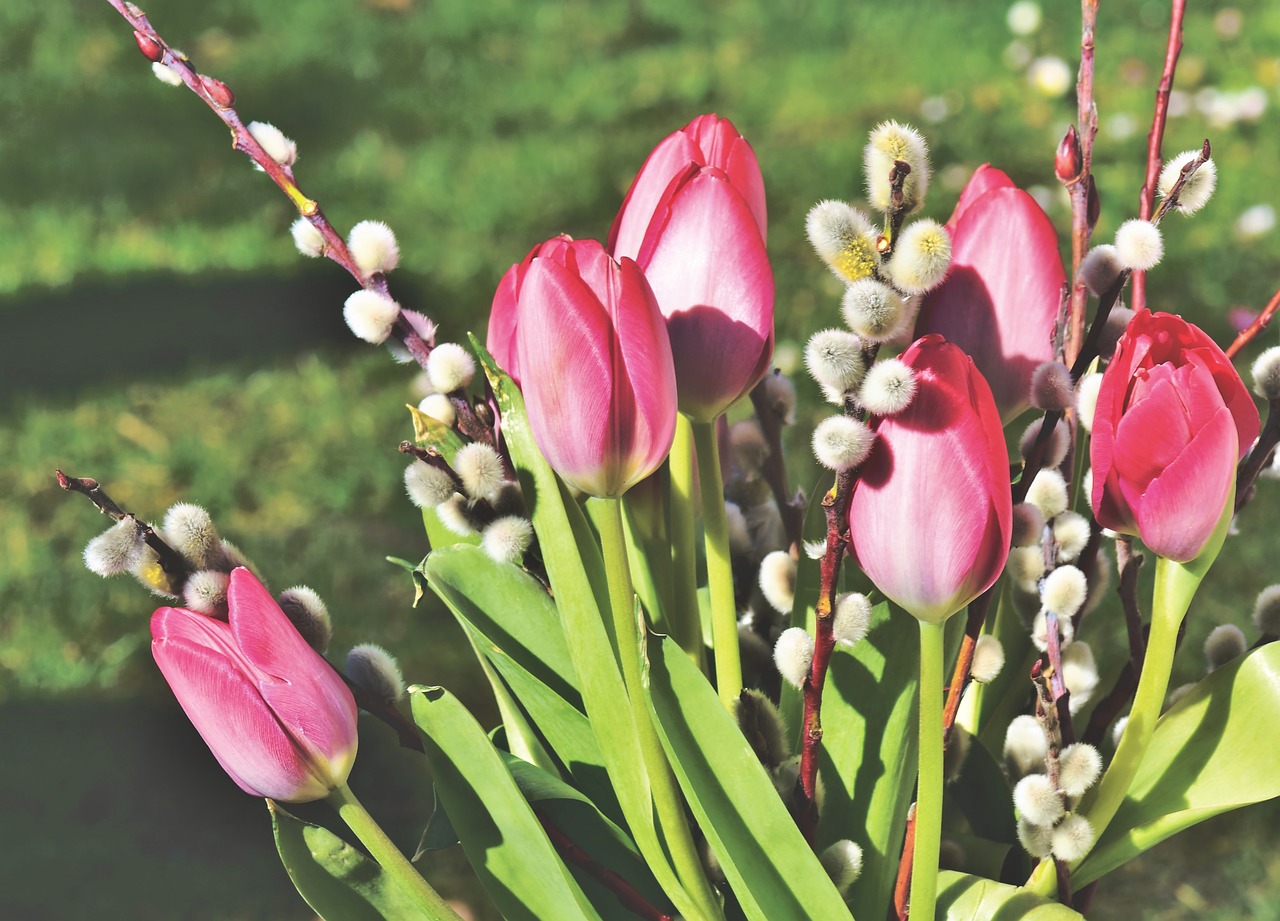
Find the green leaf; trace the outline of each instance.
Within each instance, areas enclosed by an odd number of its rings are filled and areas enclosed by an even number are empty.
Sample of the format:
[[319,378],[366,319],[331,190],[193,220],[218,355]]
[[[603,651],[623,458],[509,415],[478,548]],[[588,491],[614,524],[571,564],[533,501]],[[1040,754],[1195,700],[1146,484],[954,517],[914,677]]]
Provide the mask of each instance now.
[[1223,812],[1280,796],[1280,772],[1276,768],[1276,754],[1280,749],[1280,724],[1274,716],[1280,711],[1280,643],[1270,643],[1212,672],[1157,722],[1147,753],[1125,799],[1095,849],[1072,875],[1073,886],[1085,885],[1174,834]]
[[579,683],[579,688],[617,797],[631,833],[657,879],[682,915],[692,918],[700,914],[678,880],[656,826],[649,783],[635,726],[625,705],[626,691],[605,623],[609,603],[601,555],[582,512],[545,461],[533,439],[519,390],[473,335],[471,342],[493,389],[502,418],[504,436],[532,518]]
[[439,797],[484,888],[508,921],[540,921],[549,917],[571,921],[599,921],[599,917],[559,857],[498,753],[471,714],[445,689],[416,686],[410,689],[412,712],[421,731]]
[[310,907],[328,921],[395,921],[416,916],[420,912],[416,903],[407,897],[395,880],[383,871],[380,865],[327,829],[298,819],[273,800],[266,800],[272,819],[273,832],[280,857],[295,887]]
[[670,637],[652,637],[648,643],[650,691],[660,736],[681,786],[748,919],[838,919],[851,917],[843,900],[802,835],[737,724],[700,671]]
[[850,900],[865,918],[885,918],[890,909],[905,827],[916,775],[919,632],[915,619],[882,603],[875,607],[868,637],[848,651],[838,647],[832,656],[822,704],[823,739],[819,769],[825,780],[825,798],[818,830],[818,844],[823,847],[841,838],[851,838],[863,848],[864,870],[850,891]]
[[962,874],[952,871],[942,871],[939,876],[939,887],[937,905],[937,917],[953,921],[1081,921],[1082,915],[1058,903],[1045,900],[1023,888],[1011,886],[981,877]]

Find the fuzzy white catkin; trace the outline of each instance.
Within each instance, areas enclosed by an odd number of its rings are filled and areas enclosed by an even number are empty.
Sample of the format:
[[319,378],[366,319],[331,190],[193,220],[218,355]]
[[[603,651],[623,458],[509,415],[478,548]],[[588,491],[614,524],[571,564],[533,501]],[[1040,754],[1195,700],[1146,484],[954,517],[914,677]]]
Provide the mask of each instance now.
[[1102,757],[1095,747],[1086,743],[1073,743],[1062,750],[1059,757],[1059,786],[1066,795],[1075,798],[1082,796],[1097,780],[1100,775],[1102,767]]
[[438,345],[431,351],[427,363],[427,372],[431,385],[440,393],[447,394],[466,387],[470,384],[474,376],[476,368],[474,360],[469,352],[462,346],[456,343],[446,342]]
[[1040,826],[1052,826],[1065,812],[1061,797],[1045,774],[1036,773],[1027,775],[1018,781],[1013,791],[1013,801],[1021,818]]
[[452,477],[445,471],[415,459],[406,469],[404,475],[404,482],[407,493],[412,503],[419,508],[435,508],[450,499],[455,493],[456,486]]
[[137,520],[126,517],[90,541],[85,548],[83,556],[86,567],[95,574],[106,577],[130,571],[141,561],[145,548]]
[[842,300],[842,314],[850,329],[864,339],[881,342],[891,339],[903,324],[906,306],[901,296],[887,285],[872,278],[863,278],[849,285]]
[[1101,373],[1091,373],[1083,376],[1077,386],[1077,413],[1081,426],[1087,431],[1091,431],[1093,424],[1102,377]]
[[1038,592],[1037,583],[1045,571],[1044,552],[1039,544],[1027,546],[1015,547],[1010,551],[1006,565],[1006,570],[1012,579],[1024,592]]
[[1007,727],[1003,751],[1004,758],[1015,766],[1020,775],[1036,770],[1043,770],[1045,758],[1047,754],[1047,743],[1043,728],[1033,716],[1023,714],[1014,718]]
[[1125,222],[1117,231],[1115,242],[1117,256],[1124,267],[1131,270],[1144,271],[1155,267],[1163,257],[1163,243],[1160,229],[1153,222],[1137,219],[1132,219]]
[[220,547],[225,566],[229,570],[238,567],[244,567],[256,573],[256,569],[240,549],[224,538],[220,543]]
[[353,226],[348,236],[348,248],[358,268],[366,275],[389,272],[397,266],[400,253],[396,236],[388,225],[380,221],[364,220]]
[[749,553],[751,546],[751,538],[747,520],[739,505],[733,502],[726,502],[726,518],[729,546],[731,554],[741,556]]
[[348,326],[356,337],[372,344],[380,344],[386,341],[400,313],[400,305],[388,296],[368,289],[361,289],[352,293],[344,303],[343,316]]
[[1254,392],[1259,396],[1269,401],[1280,399],[1280,346],[1272,346],[1261,353],[1252,365],[1251,372],[1254,383]]
[[837,415],[823,420],[815,429],[812,439],[812,446],[817,460],[824,466],[836,471],[845,471],[860,465],[871,451],[875,437],[874,432],[863,423],[849,416]]
[[815,205],[806,216],[806,233],[815,250],[838,278],[847,284],[871,275],[880,262],[876,249],[876,233],[870,219],[861,211],[842,201],[824,200]]
[[197,569],[210,568],[223,561],[218,534],[207,511],[201,507],[190,503],[175,503],[166,513],[162,527],[165,539]]
[[[1189,215],[1199,210],[1210,200],[1216,187],[1216,162],[1211,158],[1201,164],[1184,185],[1178,195],[1177,210]],[[1157,187],[1161,197],[1168,197],[1186,165],[1200,156],[1201,149],[1192,149],[1179,154],[1165,163],[1159,175]]]
[[1041,599],[1046,609],[1057,614],[1060,619],[1070,619],[1081,608],[1087,596],[1087,580],[1082,570],[1072,565],[1062,565],[1052,571],[1043,581]]
[[1088,519],[1076,512],[1066,511],[1057,516],[1053,522],[1054,541],[1057,546],[1057,558],[1060,563],[1074,562],[1084,549],[1091,535],[1091,531]]
[[1052,846],[1051,838],[1053,829],[1036,825],[1024,819],[1018,821],[1017,832],[1019,841],[1027,852],[1034,858],[1042,859],[1050,855]]
[[762,381],[765,405],[773,411],[784,425],[791,425],[795,424],[797,396],[794,383],[789,377],[777,371],[766,375]]
[[1117,303],[1109,313],[1103,327],[1102,334],[1099,338],[1098,347],[1098,353],[1101,358],[1108,360],[1113,357],[1119,341],[1127,329],[1134,316],[1134,311]]
[[824,388],[842,393],[857,388],[866,371],[862,340],[854,334],[846,330],[832,328],[820,331],[812,336],[806,345],[804,356],[806,367],[816,382]]
[[1100,682],[1096,664],[1090,646],[1084,642],[1074,642],[1062,651],[1063,681],[1071,696],[1069,705],[1073,714],[1088,702]]
[[348,654],[344,670],[345,675],[354,683],[367,691],[378,700],[390,703],[398,700],[403,696],[405,688],[402,672],[395,658],[385,648],[372,644],[361,644],[352,648]]
[[181,86],[184,81],[181,75],[174,69],[160,62],[152,62],[152,71],[156,78],[166,85],[173,86]]
[[456,419],[456,411],[449,397],[443,393],[432,393],[423,397],[418,406],[419,411],[435,419],[447,427],[452,427]]
[[435,511],[441,522],[449,531],[459,536],[469,536],[477,532],[470,516],[467,497],[460,493],[454,493],[450,498],[435,507]]
[[297,144],[271,123],[252,121],[246,126],[249,132],[271,159],[281,166],[290,168],[297,159]]
[[531,522],[525,518],[513,515],[499,518],[489,524],[483,531],[482,546],[488,556],[498,562],[518,564],[532,541],[533,533]]
[[1113,747],[1118,747],[1121,741],[1128,724],[1129,717],[1126,715],[1118,719],[1114,725],[1111,732],[1111,739]]
[[893,121],[886,121],[877,126],[871,133],[863,156],[869,203],[878,210],[888,212],[892,206],[890,176],[895,159],[907,163],[911,171],[902,185],[903,205],[908,213],[916,211],[923,205],[930,181],[930,167],[926,140],[916,129]]
[[[1039,544],[1043,538],[1043,529],[1045,525],[1045,519],[1039,508],[1026,502],[1013,505],[1012,547],[1027,547]],[[1041,572],[1034,576],[1038,579]]]
[[1079,276],[1093,296],[1099,297],[1113,286],[1124,268],[1115,246],[1110,244],[1101,244],[1090,249],[1081,262],[1079,269]]
[[774,652],[775,663],[783,679],[797,688],[802,688],[810,670],[814,653],[814,639],[801,627],[792,627],[782,632],[775,645]]
[[1237,626],[1230,624],[1216,626],[1209,634],[1204,642],[1204,652],[1208,670],[1213,671],[1242,655],[1247,647],[1247,640],[1242,630]]
[[1253,624],[1262,634],[1270,636],[1280,635],[1280,583],[1263,589],[1257,597],[1252,617]]
[[202,614],[213,615],[226,605],[230,577],[228,573],[214,570],[198,570],[190,575],[183,587],[183,602],[185,607]]
[[919,220],[909,225],[901,232],[893,253],[885,267],[887,274],[897,288],[908,294],[922,294],[934,288],[942,282],[950,265],[951,255],[951,240],[944,227],[931,220]]
[[290,232],[294,243],[299,253],[310,258],[320,257],[325,251],[325,240],[320,231],[306,217],[300,217],[290,226]]
[[299,585],[282,592],[277,600],[281,608],[307,643],[315,650],[323,655],[327,650],[332,638],[332,622],[327,606],[316,592],[307,586]]
[[893,416],[905,410],[913,400],[917,389],[917,381],[914,369],[897,358],[877,362],[867,371],[859,391],[859,403],[870,412],[879,416]]
[[453,468],[461,482],[466,493],[472,499],[493,502],[506,481],[502,461],[494,450],[487,445],[480,442],[472,442],[458,450],[454,457]]
[[872,613],[872,607],[868,598],[860,593],[845,593],[838,596],[835,601],[832,629],[835,641],[845,645],[852,646],[864,639],[869,629]]
[[766,555],[760,563],[759,582],[762,593],[769,604],[780,613],[789,614],[794,602],[796,571],[796,562],[787,551],[777,550]]
[[[1042,608],[1032,620],[1031,638],[1034,645],[1042,652],[1047,651],[1048,621],[1046,610]],[[1069,647],[1074,639],[1074,628],[1073,621],[1068,617],[1058,617],[1057,622],[1058,633],[1060,647]]]
[[1003,669],[1005,662],[1005,656],[1003,646],[995,636],[989,635],[983,635],[978,638],[975,645],[970,673],[973,680],[979,683],[987,683],[995,679]]
[[1069,371],[1065,364],[1056,361],[1042,362],[1035,368],[1032,375],[1030,393],[1032,405],[1041,410],[1063,411],[1073,406],[1075,398],[1074,384]]
[[863,865],[863,853],[859,845],[848,839],[842,839],[827,847],[820,856],[820,862],[838,891],[844,895],[861,874]]
[[1035,476],[1026,495],[1026,501],[1036,506],[1040,509],[1046,520],[1050,520],[1065,510],[1068,504],[1068,494],[1066,482],[1061,473],[1053,469],[1042,469]]
[[1072,862],[1084,856],[1092,845],[1094,840],[1094,832],[1088,821],[1081,814],[1072,814],[1063,819],[1053,830],[1051,835],[1052,851],[1053,855],[1063,861]]
[[[1065,458],[1070,447],[1070,429],[1065,419],[1060,419],[1049,434],[1042,448],[1043,453],[1041,463],[1042,468],[1057,468]],[[1045,417],[1040,417],[1029,424],[1020,439],[1019,444],[1020,455],[1025,459],[1029,457],[1032,449],[1039,439]]]

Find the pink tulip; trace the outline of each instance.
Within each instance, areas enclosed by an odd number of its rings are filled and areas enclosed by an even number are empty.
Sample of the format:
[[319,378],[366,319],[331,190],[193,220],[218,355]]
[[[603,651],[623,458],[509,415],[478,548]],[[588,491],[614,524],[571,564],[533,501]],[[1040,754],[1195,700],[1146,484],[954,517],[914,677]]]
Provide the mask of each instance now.
[[952,237],[952,261],[946,281],[925,296],[916,325],[916,334],[938,333],[967,351],[991,386],[1002,420],[1009,421],[1029,407],[1031,375],[1040,363],[1054,359],[1052,338],[1059,313],[1065,274],[1053,225],[1031,195],[1017,188],[1006,174],[985,164],[973,174],[946,226]]
[[1011,539],[1012,507],[1008,460],[1001,423],[990,388],[971,360],[961,349],[934,334],[919,339],[899,357],[916,372],[917,392],[909,407],[897,415],[873,420],[876,441],[859,474],[851,500],[850,525],[854,550],[860,567],[887,597],[922,621],[938,624],[962,608],[993,584],[1006,563]]
[[549,465],[568,483],[591,496],[616,497],[654,471],[667,456],[675,433],[676,385],[670,345],[662,317],[643,273],[632,259],[613,260],[598,242],[557,238],[540,246],[519,266],[514,268],[514,351],[532,432]]
[[763,184],[753,151],[728,120],[705,114],[669,137],[650,153],[613,224],[609,248],[615,257],[634,257],[644,271],[666,319],[674,357],[681,410],[697,422],[710,422],[753,388],[767,370],[772,356],[774,284],[766,250],[766,214]]
[[493,298],[486,336],[486,348],[499,366],[508,373],[517,384],[521,383],[516,350],[516,321],[519,290],[532,260],[546,249],[549,257],[555,250],[572,244],[572,239],[564,234],[533,247],[521,262],[512,265],[502,278]]
[[182,608],[158,608],[151,621],[153,656],[187,715],[226,772],[248,794],[288,802],[304,802],[323,798],[346,781],[357,751],[357,710],[352,694],[338,674],[304,640],[262,584],[245,567],[233,570],[228,591],[229,623]]
[[1233,486],[1237,464],[1259,433],[1259,416],[1252,398],[1222,350],[1201,330],[1176,315],[1141,310],[1133,317],[1103,376],[1095,412],[1090,450],[1093,473],[1092,505],[1099,525],[1139,537],[1156,554],[1181,563],[1198,557],[1221,518]]

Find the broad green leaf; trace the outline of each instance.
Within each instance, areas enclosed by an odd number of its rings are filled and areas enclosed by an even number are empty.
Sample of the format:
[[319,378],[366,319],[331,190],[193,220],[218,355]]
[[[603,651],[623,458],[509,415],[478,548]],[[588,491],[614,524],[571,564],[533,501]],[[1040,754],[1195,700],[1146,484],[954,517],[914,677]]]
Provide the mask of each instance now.
[[963,815],[975,836],[1010,844],[1016,843],[1016,824],[1012,802],[1012,789],[1003,770],[979,738],[970,737],[968,750],[958,776],[947,785],[947,798]]
[[763,921],[810,918],[831,921],[852,916],[796,825],[737,724],[700,671],[670,637],[652,637],[648,645],[650,690],[659,733],[681,786],[748,918]]
[[1082,915],[1055,902],[1047,901],[1023,888],[1007,885],[981,877],[962,874],[951,871],[940,872],[936,917],[954,921],[1081,921]]
[[549,917],[571,921],[599,921],[599,917],[554,849],[496,749],[468,711],[443,688],[410,688],[413,716],[422,733],[438,795],[459,834],[463,849],[490,897],[508,921],[540,921]]
[[863,848],[864,871],[849,893],[861,916],[877,920],[888,916],[906,823],[906,812],[912,800],[916,774],[919,632],[915,619],[882,603],[875,607],[868,636],[850,650],[838,649],[833,653],[822,704],[823,743],[819,771],[825,782],[825,799],[818,829],[818,845],[825,846],[840,838],[851,838]]
[[530,429],[519,390],[473,335],[471,343],[489,379],[502,417],[503,433],[521,484],[562,620],[562,627],[579,681],[579,689],[627,825],[651,869],[681,915],[694,919],[701,913],[679,882],[656,825],[649,783],[635,726],[625,705],[626,691],[615,657],[602,611],[609,609],[601,555],[582,512],[538,450]]
[[1073,885],[1085,885],[1174,834],[1223,812],[1280,796],[1280,773],[1276,764],[1280,743],[1280,643],[1270,643],[1212,672],[1157,722],[1149,747],[1128,794],[1095,849],[1072,875]]
[[397,921],[420,914],[417,904],[404,894],[394,879],[383,871],[379,864],[325,828],[302,821],[285,810],[280,804],[267,800],[278,852],[291,880],[308,905],[327,921]]

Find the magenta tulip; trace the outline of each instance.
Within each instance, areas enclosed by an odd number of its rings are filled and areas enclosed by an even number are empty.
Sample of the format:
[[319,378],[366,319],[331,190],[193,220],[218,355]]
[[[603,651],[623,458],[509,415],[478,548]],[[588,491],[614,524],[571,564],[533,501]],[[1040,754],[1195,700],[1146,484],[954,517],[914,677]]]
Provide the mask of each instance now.
[[357,750],[357,710],[352,694],[340,676],[304,640],[262,584],[245,567],[233,570],[228,591],[228,623],[182,608],[158,608],[151,621],[153,656],[185,712],[226,772],[248,794],[288,802],[305,802],[327,797],[332,790],[345,784]]
[[503,280],[513,293],[514,366],[519,372],[532,434],[549,464],[567,483],[592,496],[617,497],[654,471],[667,456],[675,433],[676,385],[671,350],[661,313],[642,272],[632,259],[613,260],[598,242],[558,238],[541,245]]
[[1093,469],[1092,504],[1098,523],[1119,532],[1139,536],[1154,553],[1180,563],[1198,557],[1218,524],[1232,490],[1238,462],[1259,433],[1259,416],[1254,402],[1228,358],[1203,331],[1175,315],[1142,310],[1133,317],[1102,380],[1094,417],[1090,450]]
[[615,257],[634,257],[644,271],[667,322],[676,369],[680,410],[698,422],[710,422],[752,389],[768,369],[772,357],[774,285],[766,250],[766,213],[763,184],[753,151],[728,120],[705,114],[666,139],[647,158],[617,216],[610,235],[610,251]]
[[850,523],[853,546],[859,565],[882,593],[917,618],[928,623],[939,623],[968,604],[997,580],[1010,552],[1012,505],[1008,460],[1001,422],[990,388],[969,357],[960,348],[933,334],[919,339],[899,357],[916,372],[917,392],[909,407],[897,415],[872,420],[876,441],[861,469],[851,498]]
[[1007,422],[1029,408],[1031,377],[1037,365],[1054,358],[1052,339],[1060,308],[1065,274],[1053,225],[1035,200],[997,169],[984,165],[973,174],[946,226],[952,237],[952,265],[944,282],[925,296],[915,328],[917,336],[936,332],[967,351],[991,386],[1002,419]]

